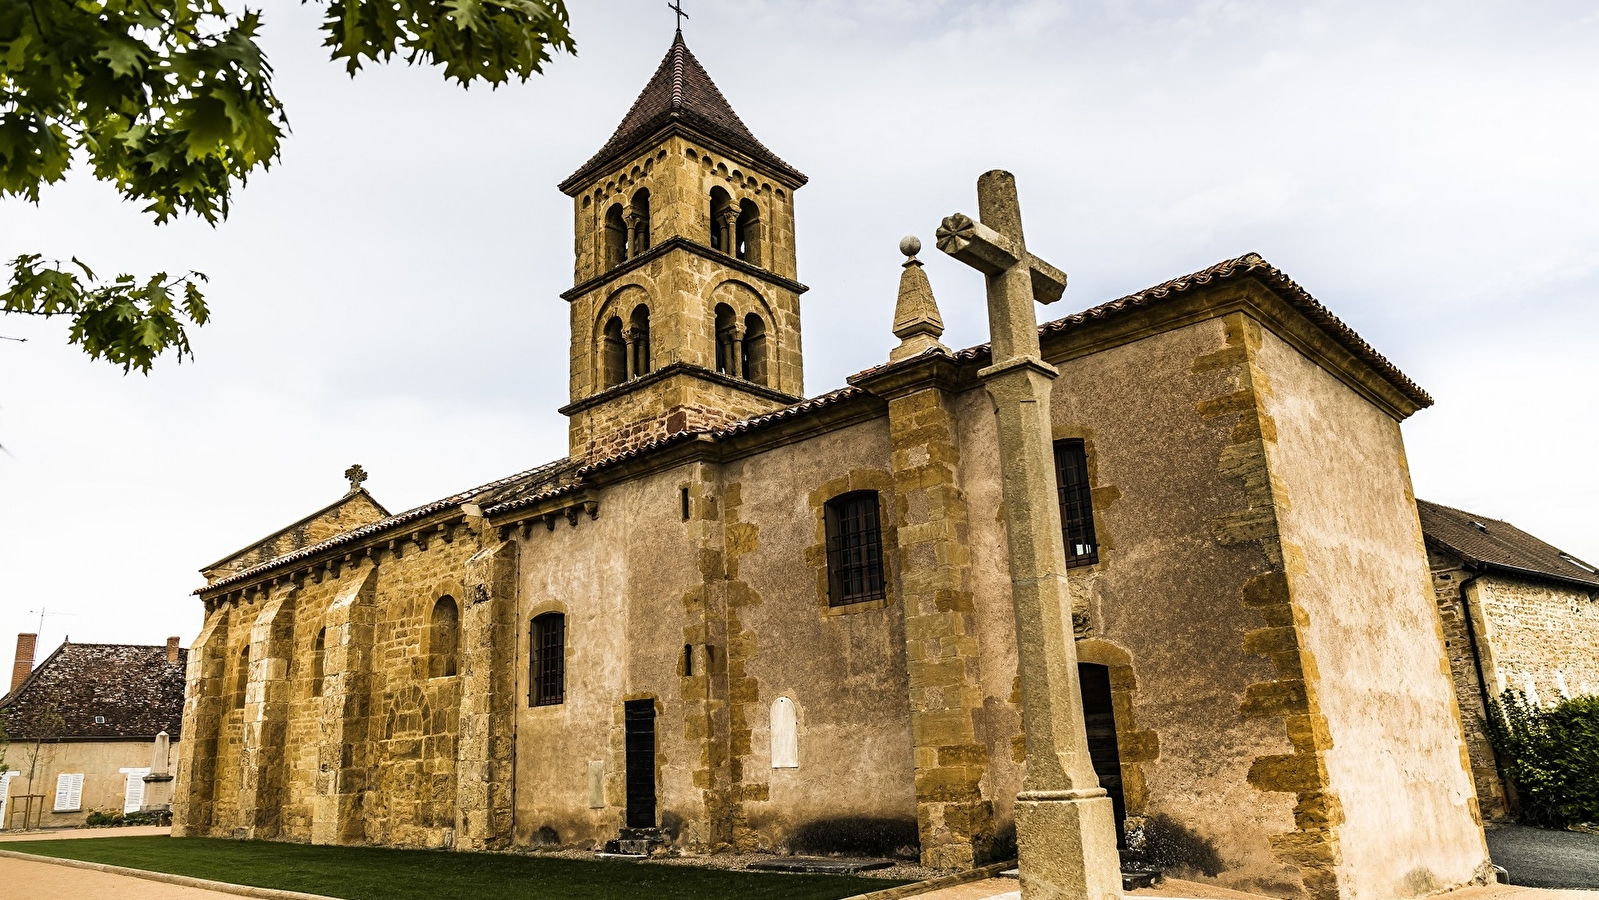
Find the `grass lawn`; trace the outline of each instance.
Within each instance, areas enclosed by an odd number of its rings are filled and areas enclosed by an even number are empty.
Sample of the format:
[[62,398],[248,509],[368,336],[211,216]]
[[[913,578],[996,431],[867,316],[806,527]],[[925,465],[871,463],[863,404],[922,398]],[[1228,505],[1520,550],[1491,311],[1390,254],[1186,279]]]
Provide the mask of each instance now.
[[284,843],[148,836],[76,840],[9,842],[0,846],[8,850],[172,873],[239,884],[313,893],[354,900],[541,900],[567,897],[571,900],[707,900],[757,898],[776,900],[835,900],[905,882],[844,876],[759,873],[617,860],[581,860],[533,856],[356,847],[334,847]]

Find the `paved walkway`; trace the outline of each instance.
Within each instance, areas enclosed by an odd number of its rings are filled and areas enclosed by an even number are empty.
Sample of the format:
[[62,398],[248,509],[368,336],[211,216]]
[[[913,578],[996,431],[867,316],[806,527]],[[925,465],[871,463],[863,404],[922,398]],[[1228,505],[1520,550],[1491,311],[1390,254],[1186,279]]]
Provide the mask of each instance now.
[[0,900],[97,900],[102,897],[118,900],[239,900],[236,895],[173,885],[131,877],[11,858],[0,858]]

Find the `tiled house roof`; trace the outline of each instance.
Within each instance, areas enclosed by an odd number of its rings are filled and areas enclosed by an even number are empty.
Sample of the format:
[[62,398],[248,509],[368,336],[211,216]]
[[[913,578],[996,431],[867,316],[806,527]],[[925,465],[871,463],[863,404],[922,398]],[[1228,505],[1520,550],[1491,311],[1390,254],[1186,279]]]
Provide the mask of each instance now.
[[560,185],[561,190],[570,191],[592,174],[608,165],[668,124],[678,122],[747,156],[752,160],[790,178],[797,184],[804,184],[807,178],[764,146],[740,119],[703,67],[688,49],[679,31],[664,59],[614,133],[601,149]]
[[[179,649],[177,662],[169,662],[166,646],[63,643],[12,692],[0,701],[9,738],[15,742],[41,738],[48,741],[152,740],[164,729],[174,741],[179,738],[184,700],[187,650]],[[45,725],[51,703],[61,720],[56,726]]]
[[1470,565],[1599,589],[1599,569],[1503,521],[1418,499],[1417,505],[1425,538],[1429,544],[1451,553]]

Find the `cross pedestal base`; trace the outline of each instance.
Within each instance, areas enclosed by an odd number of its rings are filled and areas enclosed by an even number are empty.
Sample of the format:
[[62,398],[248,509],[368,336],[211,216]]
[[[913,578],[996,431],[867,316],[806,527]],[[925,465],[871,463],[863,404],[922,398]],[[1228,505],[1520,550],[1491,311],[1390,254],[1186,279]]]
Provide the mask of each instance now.
[[1035,791],[1018,794],[1015,810],[1021,891],[1024,900],[1115,900],[1121,896],[1120,861],[1117,853],[1112,803],[1101,788],[1088,791]]

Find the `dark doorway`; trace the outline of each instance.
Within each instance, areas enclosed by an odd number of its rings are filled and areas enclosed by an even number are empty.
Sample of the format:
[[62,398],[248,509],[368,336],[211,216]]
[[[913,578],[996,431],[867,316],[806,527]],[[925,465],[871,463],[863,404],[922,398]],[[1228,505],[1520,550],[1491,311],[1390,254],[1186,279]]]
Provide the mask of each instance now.
[[1101,785],[1107,792],[1113,804],[1118,847],[1125,847],[1123,823],[1126,814],[1121,775],[1116,729],[1108,667],[1100,664],[1079,664],[1080,679],[1088,746],[1092,765]]
[[629,828],[655,828],[657,823],[656,775],[655,756],[655,704],[653,699],[625,701],[626,803],[626,823]]

